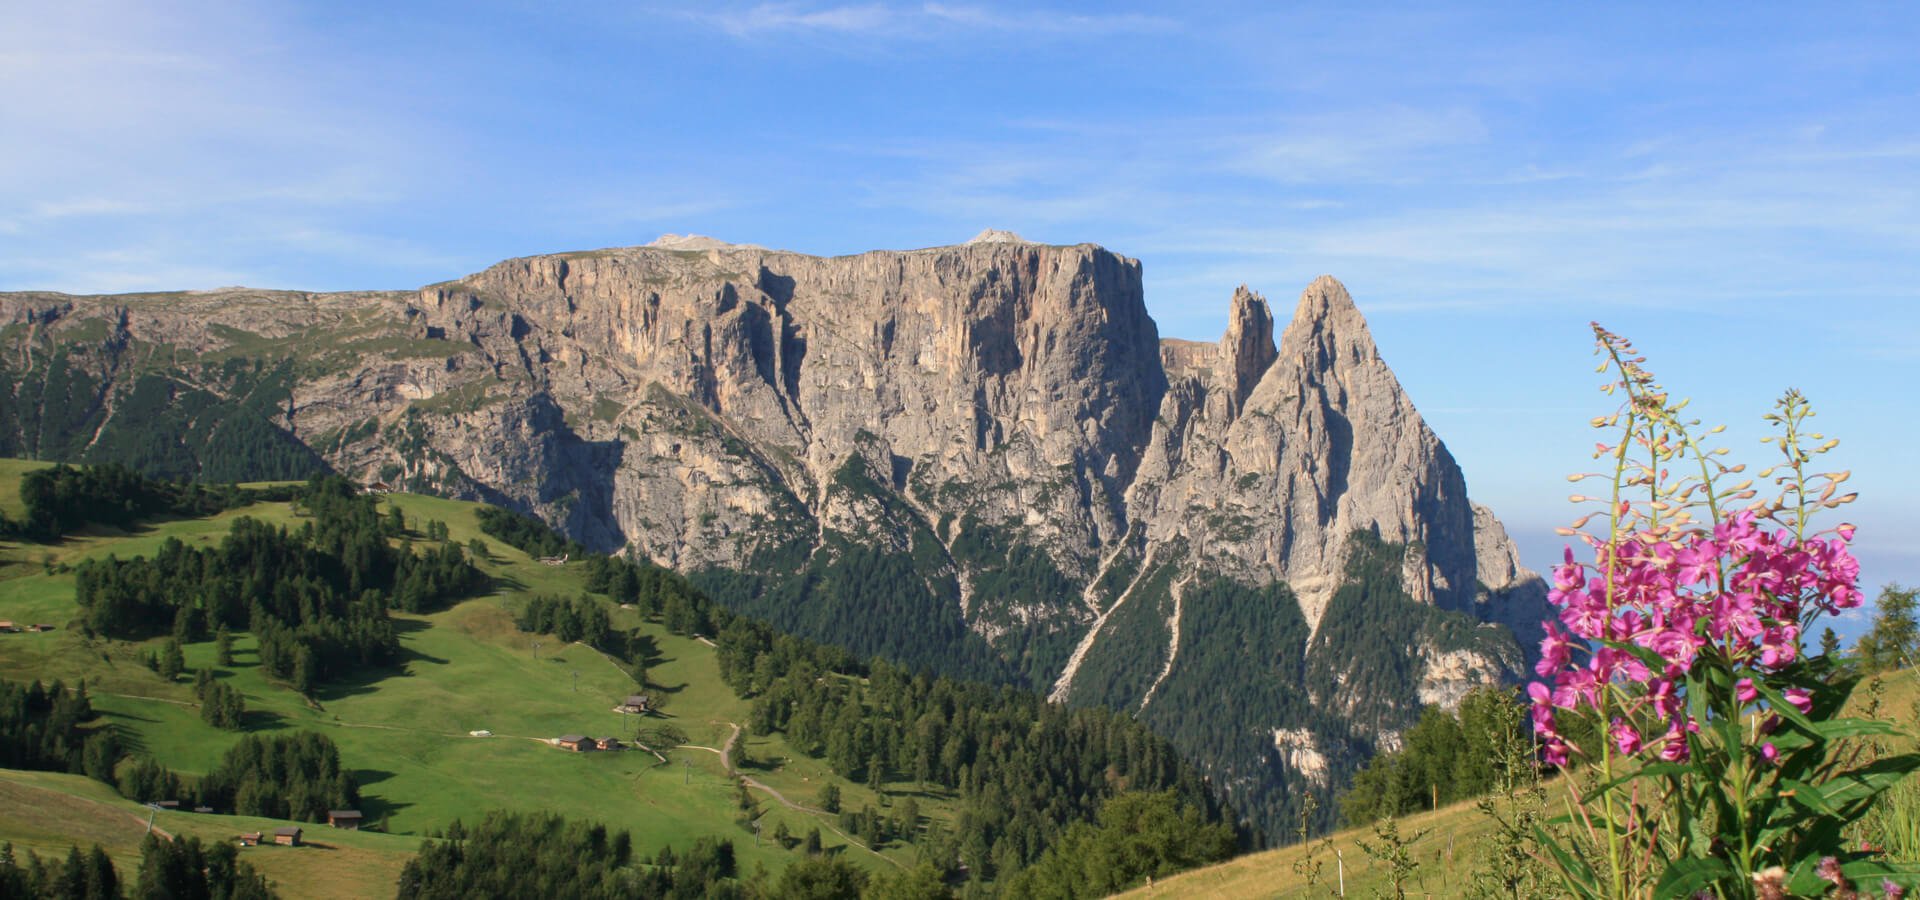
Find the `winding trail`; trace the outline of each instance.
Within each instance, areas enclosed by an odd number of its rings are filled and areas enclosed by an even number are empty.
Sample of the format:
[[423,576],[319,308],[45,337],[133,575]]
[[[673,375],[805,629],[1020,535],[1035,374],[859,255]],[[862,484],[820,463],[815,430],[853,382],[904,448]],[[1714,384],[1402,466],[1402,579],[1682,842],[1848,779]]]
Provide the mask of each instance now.
[[742,733],[742,727],[735,723],[727,722],[732,731],[722,748],[718,749],[695,745],[681,745],[681,749],[691,749],[714,753],[720,756],[726,774],[737,778],[748,788],[760,791],[770,796],[786,808],[805,814],[819,821],[821,825],[841,838],[850,846],[857,847],[898,868],[905,869],[904,864],[880,853],[841,830],[827,818],[830,814],[823,810],[808,807],[790,800],[779,791],[750,776],[740,773],[732,763],[732,753]]

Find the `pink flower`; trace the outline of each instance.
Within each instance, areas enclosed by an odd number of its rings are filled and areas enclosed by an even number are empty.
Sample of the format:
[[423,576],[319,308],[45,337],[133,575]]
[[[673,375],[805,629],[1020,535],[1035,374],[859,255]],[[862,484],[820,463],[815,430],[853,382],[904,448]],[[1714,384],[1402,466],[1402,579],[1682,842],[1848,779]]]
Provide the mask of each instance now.
[[1736,696],[1741,703],[1746,704],[1753,703],[1760,695],[1751,678],[1741,678],[1736,683]]
[[1639,733],[1630,725],[1624,721],[1616,718],[1612,723],[1611,734],[1616,747],[1621,754],[1630,756],[1637,753],[1642,748],[1642,739]]
[[1811,712],[1812,705],[1811,692],[1804,688],[1789,688],[1783,692],[1785,699],[1803,714],[1807,714]]
[[1549,676],[1554,672],[1567,666],[1571,659],[1571,649],[1573,645],[1569,635],[1550,622],[1543,624],[1546,635],[1540,643],[1541,659],[1536,666],[1536,673],[1543,677]]
[[1881,889],[1883,896],[1883,900],[1901,900],[1905,893],[1905,888],[1894,882],[1889,879],[1884,879],[1881,883]]
[[1778,751],[1774,744],[1768,742],[1762,744],[1760,748],[1760,754],[1764,761],[1769,764],[1775,764],[1778,759]]

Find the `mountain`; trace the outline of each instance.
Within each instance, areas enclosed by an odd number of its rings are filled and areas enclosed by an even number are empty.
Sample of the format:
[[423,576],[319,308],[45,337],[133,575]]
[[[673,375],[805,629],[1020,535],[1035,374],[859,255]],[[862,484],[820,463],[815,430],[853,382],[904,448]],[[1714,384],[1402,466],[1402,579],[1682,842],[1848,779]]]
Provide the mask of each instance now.
[[1545,593],[1491,513],[1469,502],[1462,473],[1386,367],[1346,289],[1329,277],[1309,285],[1277,343],[1267,301],[1242,287],[1233,297],[1228,333],[1216,344],[1161,339],[1143,301],[1140,263],[1092,245],[1050,246],[991,229],[966,245],[826,258],[673,235],[653,246],[522,258],[416,291],[324,294],[252,290],[88,297],[43,293],[0,295],[0,455],[126,462],[159,474],[216,479],[288,477],[323,465],[359,478],[529,510],[595,549],[625,549],[686,572],[722,601],[807,636],[951,673],[1050,688],[1056,700],[1134,710],[1202,763],[1237,807],[1273,830],[1303,788],[1328,792],[1377,745],[1391,745],[1425,702],[1451,703],[1473,685],[1517,675]]

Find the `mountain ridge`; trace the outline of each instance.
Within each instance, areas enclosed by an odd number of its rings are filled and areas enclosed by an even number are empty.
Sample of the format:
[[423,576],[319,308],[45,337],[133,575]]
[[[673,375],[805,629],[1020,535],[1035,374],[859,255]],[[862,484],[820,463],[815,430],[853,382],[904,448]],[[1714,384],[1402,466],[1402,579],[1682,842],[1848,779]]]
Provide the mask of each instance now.
[[[1322,784],[1412,720],[1396,703],[1454,699],[1472,684],[1516,676],[1545,593],[1491,513],[1469,502],[1462,474],[1383,361],[1350,294],[1331,276],[1310,283],[1281,334],[1266,300],[1243,286],[1231,298],[1226,333],[1214,344],[1162,338],[1145,306],[1140,262],[1093,245],[1036,245],[991,232],[966,245],[824,257],[744,246],[636,247],[516,258],[412,292],[253,292],[85,297],[41,293],[0,295],[0,364],[14,387],[0,411],[0,453],[122,461],[204,478],[207,469],[276,475],[318,462],[357,477],[530,510],[596,549],[625,549],[692,573],[715,597],[805,635],[955,673],[1052,687],[1057,700],[1129,707],[1199,735],[1208,723],[1181,720],[1195,674],[1218,663],[1213,629],[1258,613],[1269,645],[1229,687],[1265,697],[1231,728],[1249,742],[1213,771],[1265,791],[1302,779]],[[1345,641],[1348,609],[1408,610],[1407,663],[1364,674],[1323,641]],[[1322,689],[1305,707],[1271,691],[1348,683],[1378,677],[1394,711],[1375,716]],[[1390,584],[1340,602],[1360,534],[1371,535],[1366,565],[1395,567]],[[1465,636],[1484,620],[1522,632],[1505,650]],[[1335,758],[1311,773],[1287,760]],[[1402,601],[1461,618],[1437,620]]]

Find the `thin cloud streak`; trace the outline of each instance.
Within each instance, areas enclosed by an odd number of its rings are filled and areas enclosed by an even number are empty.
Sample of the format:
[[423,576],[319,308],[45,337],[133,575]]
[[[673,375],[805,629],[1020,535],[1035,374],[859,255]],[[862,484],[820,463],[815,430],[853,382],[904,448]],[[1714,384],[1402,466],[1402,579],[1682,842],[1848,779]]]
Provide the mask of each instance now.
[[693,11],[679,10],[672,14],[717,30],[739,40],[774,35],[833,35],[879,37],[917,41],[936,40],[957,30],[999,33],[1012,36],[1085,38],[1124,33],[1162,33],[1180,27],[1173,19],[1134,13],[1119,13],[1092,15],[1056,12],[1030,7],[1000,8],[976,5],[927,3],[918,7],[865,4],[819,6],[795,3],[763,3],[743,8]]

